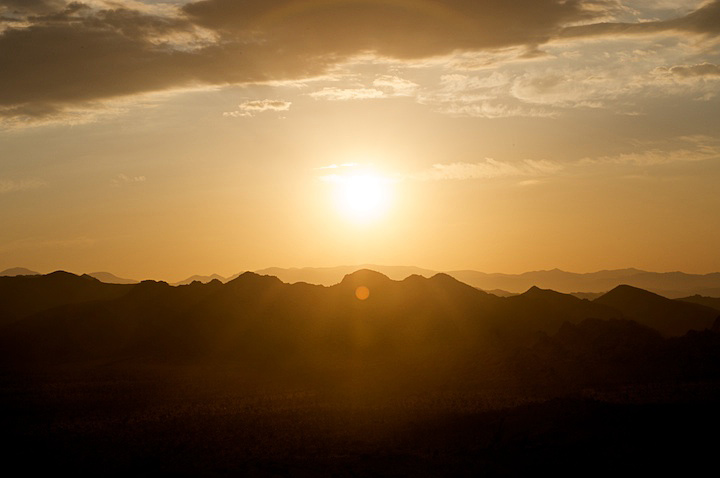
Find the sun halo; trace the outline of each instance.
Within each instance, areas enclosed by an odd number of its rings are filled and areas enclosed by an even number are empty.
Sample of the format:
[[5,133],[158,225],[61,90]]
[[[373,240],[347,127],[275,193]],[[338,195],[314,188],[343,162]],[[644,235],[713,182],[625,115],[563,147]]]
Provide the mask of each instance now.
[[339,214],[349,221],[357,223],[366,223],[379,219],[387,213],[391,205],[392,197],[393,181],[388,177],[369,171],[351,172],[343,174],[337,174],[327,175],[322,178],[332,185],[332,201]]

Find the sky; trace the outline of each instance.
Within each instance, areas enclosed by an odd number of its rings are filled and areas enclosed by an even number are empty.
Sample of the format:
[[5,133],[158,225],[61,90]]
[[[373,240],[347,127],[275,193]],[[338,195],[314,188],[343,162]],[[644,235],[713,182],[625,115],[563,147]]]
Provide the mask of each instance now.
[[557,268],[577,272],[630,267],[653,271],[720,272],[720,1],[681,0],[239,0],[165,1],[121,0],[0,0],[0,269],[20,266],[43,272],[61,269],[77,273],[108,271],[125,278],[179,280],[192,274],[233,273],[270,267],[321,267],[352,264],[413,265],[441,271],[464,269],[510,273]]

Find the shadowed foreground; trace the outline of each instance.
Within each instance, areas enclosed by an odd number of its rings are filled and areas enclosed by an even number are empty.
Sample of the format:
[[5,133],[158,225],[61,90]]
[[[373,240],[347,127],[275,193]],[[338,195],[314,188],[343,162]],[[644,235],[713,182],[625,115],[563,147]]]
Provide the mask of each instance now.
[[355,396],[330,391],[274,390],[271,385],[245,384],[231,380],[238,377],[210,378],[203,372],[201,377],[152,377],[73,379],[50,379],[37,383],[4,383],[2,432],[7,465],[20,465],[25,471],[52,472],[67,470],[90,474],[161,473],[215,475],[245,473],[266,476],[298,475],[317,476],[392,476],[408,474],[423,476],[471,475],[480,472],[495,475],[527,475],[543,468],[562,475],[663,471],[674,468],[687,474],[713,462],[716,442],[705,434],[720,425],[716,409],[719,389],[705,384],[687,385],[681,388],[627,388],[602,395],[580,396],[534,401],[501,391],[478,393],[444,391],[419,395]]
[[[519,296],[500,299],[444,276],[393,281],[370,271],[359,271],[332,287],[284,284],[273,278],[246,274],[227,284],[213,283],[175,287],[153,282],[107,288],[91,279],[59,274],[0,283],[7,323],[1,331],[0,428],[6,464],[32,472],[72,471],[83,474],[153,474],[294,476],[450,476],[461,475],[525,476],[543,469],[561,475],[672,471],[691,473],[713,463],[716,441],[709,437],[719,424],[715,409],[720,397],[720,334],[715,333],[717,309],[663,298],[625,285],[593,302],[535,288]],[[360,284],[369,287],[370,296],[361,302],[353,294]]]

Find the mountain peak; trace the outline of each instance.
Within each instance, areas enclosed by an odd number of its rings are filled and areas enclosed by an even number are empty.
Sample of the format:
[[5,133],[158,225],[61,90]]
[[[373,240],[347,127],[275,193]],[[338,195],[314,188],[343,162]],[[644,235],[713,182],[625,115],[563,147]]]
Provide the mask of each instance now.
[[279,278],[269,275],[261,275],[251,271],[247,271],[240,274],[235,278],[228,282],[227,281],[227,285],[238,286],[236,285],[251,284],[284,284]]
[[549,293],[558,293],[554,291],[549,289],[542,289],[535,285],[533,285],[525,292],[519,295],[522,295],[520,296],[532,297],[536,297],[548,294]]
[[48,279],[54,281],[64,282],[71,281],[88,281],[99,282],[94,278],[86,274],[79,275],[69,272],[62,270],[58,270],[42,276]]
[[638,297],[656,298],[669,300],[654,293],[640,288],[625,284],[621,284],[611,290],[596,300],[603,301],[599,299],[605,300],[610,299],[616,299]]
[[566,302],[573,302],[580,299],[568,294],[563,293],[550,289],[544,289],[536,286],[532,286],[525,292],[514,297],[522,299],[538,300],[547,302],[548,301],[565,303]]
[[389,277],[379,272],[368,269],[360,269],[356,271],[345,275],[340,284],[356,286],[363,285],[367,286],[378,284],[385,284],[392,281]]

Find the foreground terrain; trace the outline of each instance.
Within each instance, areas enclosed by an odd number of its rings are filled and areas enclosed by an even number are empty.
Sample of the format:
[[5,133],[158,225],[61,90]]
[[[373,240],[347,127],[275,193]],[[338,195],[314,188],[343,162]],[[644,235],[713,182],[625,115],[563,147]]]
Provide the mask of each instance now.
[[[357,271],[331,287],[283,283],[272,277],[246,273],[225,285],[218,282],[173,287],[157,281],[115,286],[61,272],[44,276],[0,278],[1,309],[0,427],[7,463],[31,472],[70,470],[84,474],[154,474],[347,476],[525,475],[544,469],[560,474],[668,471],[692,472],[712,463],[716,442],[706,434],[718,426],[715,410],[720,393],[720,334],[716,333],[719,311],[707,305],[671,300],[624,285],[592,301],[534,287],[519,296],[503,298],[484,293],[444,275],[395,281],[373,271]],[[357,287],[367,287],[371,294],[363,301],[356,297]]]

